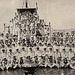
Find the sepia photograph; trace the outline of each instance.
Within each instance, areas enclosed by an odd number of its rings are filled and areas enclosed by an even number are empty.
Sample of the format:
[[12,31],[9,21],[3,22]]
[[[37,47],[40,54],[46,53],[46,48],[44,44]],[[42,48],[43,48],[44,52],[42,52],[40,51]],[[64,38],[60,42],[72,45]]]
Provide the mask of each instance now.
[[0,75],[75,75],[75,0],[0,0]]

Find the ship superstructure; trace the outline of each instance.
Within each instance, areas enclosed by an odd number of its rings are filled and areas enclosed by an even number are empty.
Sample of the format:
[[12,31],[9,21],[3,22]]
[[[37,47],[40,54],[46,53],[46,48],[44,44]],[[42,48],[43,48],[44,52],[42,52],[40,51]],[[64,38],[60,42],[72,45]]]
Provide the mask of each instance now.
[[[51,28],[50,24],[48,25],[46,25],[45,21],[44,23],[44,19],[39,19],[39,14],[38,16],[37,9],[38,11],[37,2],[36,4],[36,8],[30,8],[29,9],[28,4],[26,0],[26,8],[21,8],[17,9],[17,13],[15,13],[15,15],[14,19],[11,20],[12,24],[12,27],[11,25],[7,27],[6,26],[4,23],[4,35],[5,39],[9,39],[8,40],[9,42],[10,38],[12,40],[11,38],[13,38],[13,43],[21,44],[21,46],[31,46],[31,48],[34,44],[38,45],[36,44],[50,42],[50,38]],[[6,41],[8,41],[6,40],[4,40]]]

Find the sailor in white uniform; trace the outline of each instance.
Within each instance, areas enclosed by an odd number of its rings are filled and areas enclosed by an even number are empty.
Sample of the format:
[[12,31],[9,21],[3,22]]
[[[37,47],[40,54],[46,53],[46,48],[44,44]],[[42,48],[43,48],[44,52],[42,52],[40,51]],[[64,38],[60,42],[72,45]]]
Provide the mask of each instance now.
[[39,47],[37,47],[35,53],[35,62],[39,64],[40,64],[41,56],[41,54],[42,56],[41,51]]
[[24,47],[22,47],[20,53],[20,67],[24,67],[25,58],[26,52]]
[[61,61],[61,57],[60,54],[61,56],[59,49],[56,49],[55,53],[54,56],[55,54],[56,65],[59,67]]
[[31,60],[32,62],[34,58],[34,54],[33,47],[30,47],[28,52],[28,56],[30,56]]
[[44,48],[45,60],[45,67],[49,66],[48,65],[48,52],[47,48],[48,47]]
[[54,60],[54,52],[52,47],[50,48],[49,49],[49,54],[48,52],[49,59],[49,61],[48,59],[50,66],[49,64],[50,67],[53,66]]
[[12,65],[13,57],[12,49],[9,49],[9,51],[7,55],[8,62],[7,66],[7,70],[10,66],[12,69]]
[[3,55],[3,51],[1,49],[0,56],[0,69],[2,65]]
[[14,65],[13,63],[14,67],[12,68],[17,68],[15,67],[19,66],[20,62],[20,54],[19,49],[16,49],[16,52],[13,57],[14,57],[13,62],[14,60]]
[[61,44],[59,50],[62,54],[64,48],[63,44],[62,46]]
[[36,44],[35,42],[33,49],[34,56],[33,61],[35,61],[35,57],[36,49]]
[[75,46],[74,47],[73,45],[72,50],[75,54]]
[[46,53],[45,49],[46,47],[45,46],[41,48],[41,66],[44,66],[45,64],[45,57]]
[[69,49],[69,53],[68,58],[70,64],[72,57],[74,57],[74,53],[72,49]]
[[65,47],[66,52],[69,52],[70,47],[68,43]]
[[5,50],[3,48],[2,52],[1,57],[2,55],[2,60],[1,63],[2,63],[1,66],[2,64],[1,68],[3,71],[7,64],[7,59]]
[[55,53],[56,49],[58,49],[58,47],[56,43],[54,46],[53,44],[53,50]]
[[68,63],[68,52],[67,54],[66,49],[63,49],[63,52],[61,53],[62,59],[62,66],[66,67]]
[[2,60],[1,56],[1,52],[0,55],[0,68],[1,66],[1,58]]

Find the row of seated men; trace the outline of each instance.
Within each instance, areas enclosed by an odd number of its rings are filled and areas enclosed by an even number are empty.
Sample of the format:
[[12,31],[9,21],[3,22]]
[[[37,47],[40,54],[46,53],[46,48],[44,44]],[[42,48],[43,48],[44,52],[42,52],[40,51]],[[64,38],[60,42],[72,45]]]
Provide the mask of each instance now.
[[62,63],[66,64],[71,63],[71,60],[74,56],[75,58],[75,53],[71,48],[67,51],[64,47],[64,50],[63,48],[61,52],[59,49],[55,49],[55,47],[29,47],[25,48],[27,47],[23,48],[25,47],[20,48],[20,47],[16,49],[14,47],[13,51],[12,49],[9,49],[9,51],[7,51],[3,49],[1,53],[0,51],[0,67],[4,67],[3,66],[5,67],[5,65],[9,66],[7,67],[14,66],[17,64],[21,67],[25,67],[28,66],[29,67],[28,61],[32,67],[31,63],[32,64],[36,64],[40,65],[47,66],[47,64],[51,64],[50,65],[54,63],[57,64],[61,65],[59,64]]

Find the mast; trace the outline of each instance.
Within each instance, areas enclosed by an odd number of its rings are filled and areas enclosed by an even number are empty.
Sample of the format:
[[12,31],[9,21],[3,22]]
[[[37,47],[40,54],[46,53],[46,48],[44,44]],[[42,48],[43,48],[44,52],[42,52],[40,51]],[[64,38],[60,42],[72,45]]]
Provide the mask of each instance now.
[[38,4],[36,2],[36,10],[38,10]]
[[26,8],[28,8],[28,4],[27,0],[26,1]]
[[23,7],[21,8],[28,8],[28,1],[27,0],[23,0]]

